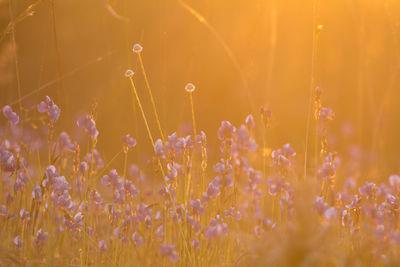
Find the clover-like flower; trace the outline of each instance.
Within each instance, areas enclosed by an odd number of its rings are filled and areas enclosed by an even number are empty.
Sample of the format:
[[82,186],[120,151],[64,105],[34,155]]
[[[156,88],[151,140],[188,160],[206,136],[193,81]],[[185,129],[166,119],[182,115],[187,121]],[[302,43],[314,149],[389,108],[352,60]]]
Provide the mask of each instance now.
[[195,88],[195,85],[191,83],[188,83],[187,85],[186,83],[185,90],[190,93],[194,92]]
[[98,244],[98,246],[101,252],[103,252],[103,253],[107,251],[107,245],[105,241],[106,240],[100,240]]
[[169,244],[164,244],[160,246],[159,250],[159,254],[164,257],[168,258],[170,261],[174,263],[178,261],[179,259],[179,257],[176,251],[175,250],[175,245]]
[[40,113],[47,113],[50,118],[50,121],[53,123],[57,121],[60,115],[61,110],[59,108],[52,100],[49,96],[46,96],[46,99],[38,104],[37,108]]
[[22,241],[19,235],[17,236],[13,239],[13,243],[17,246],[18,249],[21,249],[22,247]]
[[133,52],[137,53],[141,53],[143,49],[143,48],[140,44],[136,43],[135,45],[134,43],[133,50],[132,48]]
[[99,133],[96,127],[96,123],[88,114],[78,120],[77,122],[77,126],[83,128],[91,137],[95,138],[97,137]]
[[7,105],[3,107],[3,114],[8,121],[12,124],[14,125],[18,124],[18,123],[20,119],[16,112],[13,112],[12,108],[8,105]]
[[127,69],[125,73],[125,77],[127,77],[128,78],[133,76],[134,74],[134,73],[131,69]]
[[36,234],[34,239],[34,243],[38,246],[42,245],[46,240],[47,240],[48,234],[47,232],[43,232],[42,229],[39,229]]
[[136,146],[136,141],[132,136],[131,138],[130,134],[128,134],[124,136],[121,139],[123,144],[124,150],[124,151],[128,152],[127,151],[130,149]]

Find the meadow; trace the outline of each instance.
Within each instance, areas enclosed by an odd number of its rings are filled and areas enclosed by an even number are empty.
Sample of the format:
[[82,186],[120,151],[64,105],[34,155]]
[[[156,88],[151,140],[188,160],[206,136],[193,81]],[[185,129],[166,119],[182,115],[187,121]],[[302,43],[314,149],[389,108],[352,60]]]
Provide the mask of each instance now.
[[2,0],[0,4],[0,143],[0,266],[400,266],[400,160],[398,86],[400,63],[399,43],[400,4],[395,1],[265,0],[202,1],[166,0],[131,1],[125,0],[81,1],[32,0]]

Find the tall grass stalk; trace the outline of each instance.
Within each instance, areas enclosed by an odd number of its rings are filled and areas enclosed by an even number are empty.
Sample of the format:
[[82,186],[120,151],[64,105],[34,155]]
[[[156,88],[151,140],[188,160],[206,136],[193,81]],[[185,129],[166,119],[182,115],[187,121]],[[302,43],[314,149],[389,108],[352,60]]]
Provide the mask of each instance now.
[[165,144],[165,140],[161,125],[158,114],[155,102],[153,96],[152,92],[144,66],[143,61],[141,54],[141,52],[137,52],[140,64],[141,69],[144,77],[147,90],[149,94],[152,105],[153,110],[154,114],[157,124],[161,137],[163,144]]
[[[305,141],[304,164],[304,179],[306,179],[308,174],[307,172],[307,168],[309,153],[308,155],[309,145],[310,134],[312,119],[312,112],[315,84],[315,78],[314,76],[317,51],[318,37],[319,33],[318,24],[318,0],[313,0],[313,17],[312,30],[313,28],[312,37],[312,45],[311,64],[310,77],[309,98],[308,109],[307,113],[306,132]],[[318,155],[314,155],[316,159]]]

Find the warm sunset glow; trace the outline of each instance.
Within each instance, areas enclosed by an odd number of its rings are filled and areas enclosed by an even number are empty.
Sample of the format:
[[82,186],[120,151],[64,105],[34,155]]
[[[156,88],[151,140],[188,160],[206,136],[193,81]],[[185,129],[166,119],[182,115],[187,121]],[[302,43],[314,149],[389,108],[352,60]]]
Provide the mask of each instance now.
[[0,228],[0,265],[12,266],[400,266],[400,140],[400,109],[397,101],[400,97],[400,2],[393,0],[202,0],[113,0],[91,1],[33,0],[0,0]]

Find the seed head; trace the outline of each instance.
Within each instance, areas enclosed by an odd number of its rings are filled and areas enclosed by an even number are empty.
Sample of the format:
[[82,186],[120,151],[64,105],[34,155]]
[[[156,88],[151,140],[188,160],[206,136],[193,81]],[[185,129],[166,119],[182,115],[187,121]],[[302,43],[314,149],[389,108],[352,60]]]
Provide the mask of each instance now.
[[187,83],[189,84],[186,84],[185,89],[187,92],[192,93],[195,89],[195,85],[191,83]]
[[127,77],[128,78],[133,76],[134,74],[134,73],[131,69],[127,69],[125,73],[125,77]]
[[143,48],[140,44],[134,44],[133,48],[133,52],[138,53],[142,52]]

